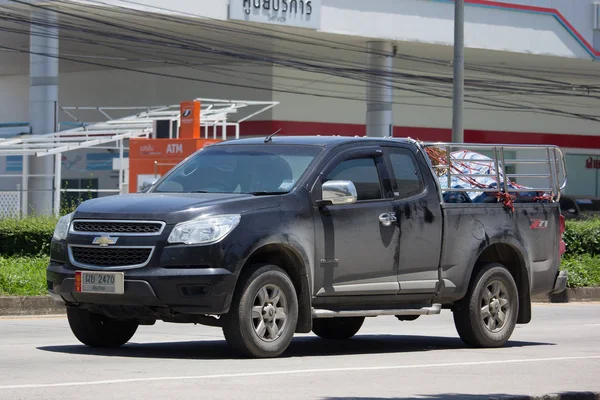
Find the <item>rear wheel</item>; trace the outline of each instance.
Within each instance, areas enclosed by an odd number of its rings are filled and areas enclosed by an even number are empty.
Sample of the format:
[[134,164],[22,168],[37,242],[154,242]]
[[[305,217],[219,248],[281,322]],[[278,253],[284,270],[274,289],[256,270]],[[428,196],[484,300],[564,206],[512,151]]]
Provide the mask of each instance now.
[[456,328],[462,340],[467,344],[474,347],[501,347],[507,342],[515,328],[519,306],[519,300],[517,286],[511,274],[503,265],[496,263],[489,263],[484,266],[478,274],[466,296],[458,302],[454,310],[454,319]]
[[136,321],[122,321],[110,318],[100,314],[96,314],[84,309],[68,307],[67,312],[68,322],[73,333],[80,342],[91,347],[117,348],[128,342],[134,335],[139,325]]
[[243,273],[238,284],[229,313],[223,316],[223,331],[228,344],[245,355],[253,357],[276,357],[283,353],[291,342],[296,328],[298,316],[298,303],[295,289],[288,275],[279,267],[272,265],[261,265],[253,268]]
[[419,318],[421,316],[419,315],[397,315],[396,318],[401,321],[413,321]]
[[355,335],[360,329],[364,323],[365,317],[345,317],[341,318],[321,318],[313,320],[313,333],[324,339],[329,339],[338,340],[349,339]]

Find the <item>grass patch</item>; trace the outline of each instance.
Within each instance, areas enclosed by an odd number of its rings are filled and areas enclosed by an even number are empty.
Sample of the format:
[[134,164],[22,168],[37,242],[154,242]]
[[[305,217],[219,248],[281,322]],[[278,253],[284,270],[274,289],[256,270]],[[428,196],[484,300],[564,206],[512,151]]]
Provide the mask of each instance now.
[[[0,256],[0,295],[9,296],[22,296],[47,295],[46,270],[49,262],[49,258],[45,256],[31,257],[6,257]],[[595,286],[600,287],[600,256],[581,255],[564,258],[560,269],[568,271],[568,287],[584,287]]]
[[568,271],[568,278],[567,287],[573,287],[600,286],[600,257],[586,254],[583,255],[568,257],[562,260],[561,269]]
[[0,256],[0,295],[22,296],[47,295],[46,273],[49,258],[44,256],[34,257],[6,257]]

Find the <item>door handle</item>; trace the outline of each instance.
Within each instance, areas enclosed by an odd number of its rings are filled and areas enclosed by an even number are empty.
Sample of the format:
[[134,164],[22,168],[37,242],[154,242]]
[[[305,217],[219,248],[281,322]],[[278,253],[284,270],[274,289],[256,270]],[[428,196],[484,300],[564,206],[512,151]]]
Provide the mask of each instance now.
[[397,222],[397,220],[396,216],[392,213],[384,213],[379,216],[379,220],[382,225],[388,227],[392,225],[393,223]]

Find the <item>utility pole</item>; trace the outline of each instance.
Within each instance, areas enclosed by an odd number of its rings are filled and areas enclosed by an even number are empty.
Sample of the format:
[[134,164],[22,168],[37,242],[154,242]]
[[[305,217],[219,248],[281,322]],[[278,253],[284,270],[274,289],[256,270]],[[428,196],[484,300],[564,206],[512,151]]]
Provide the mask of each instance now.
[[368,137],[379,137],[392,136],[393,131],[392,98],[393,91],[392,86],[392,74],[394,50],[393,42],[377,41],[368,42],[368,68],[369,70],[366,90],[367,98],[366,133]]
[[[58,64],[59,31],[57,26],[58,17],[55,12],[44,9],[40,10],[34,9],[31,13],[30,42],[30,61],[29,118],[32,135],[55,133],[57,126],[58,78],[59,62]],[[52,177],[54,168],[52,156],[38,157],[34,155],[24,159],[24,166],[27,162],[30,175],[29,182],[28,211],[38,215],[53,215],[53,181]]]
[[463,114],[464,102],[464,0],[455,0],[454,19],[454,45],[453,78],[453,110],[452,133],[452,142],[457,143],[464,142]]

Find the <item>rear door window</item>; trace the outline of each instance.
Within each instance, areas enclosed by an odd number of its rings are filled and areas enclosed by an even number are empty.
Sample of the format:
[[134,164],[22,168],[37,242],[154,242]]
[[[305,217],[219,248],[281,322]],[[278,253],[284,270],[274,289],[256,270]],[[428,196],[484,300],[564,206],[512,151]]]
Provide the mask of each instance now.
[[391,180],[395,198],[403,199],[414,196],[423,192],[424,188],[422,178],[415,159],[413,155],[409,150],[400,148],[387,148],[386,150],[393,176]]

